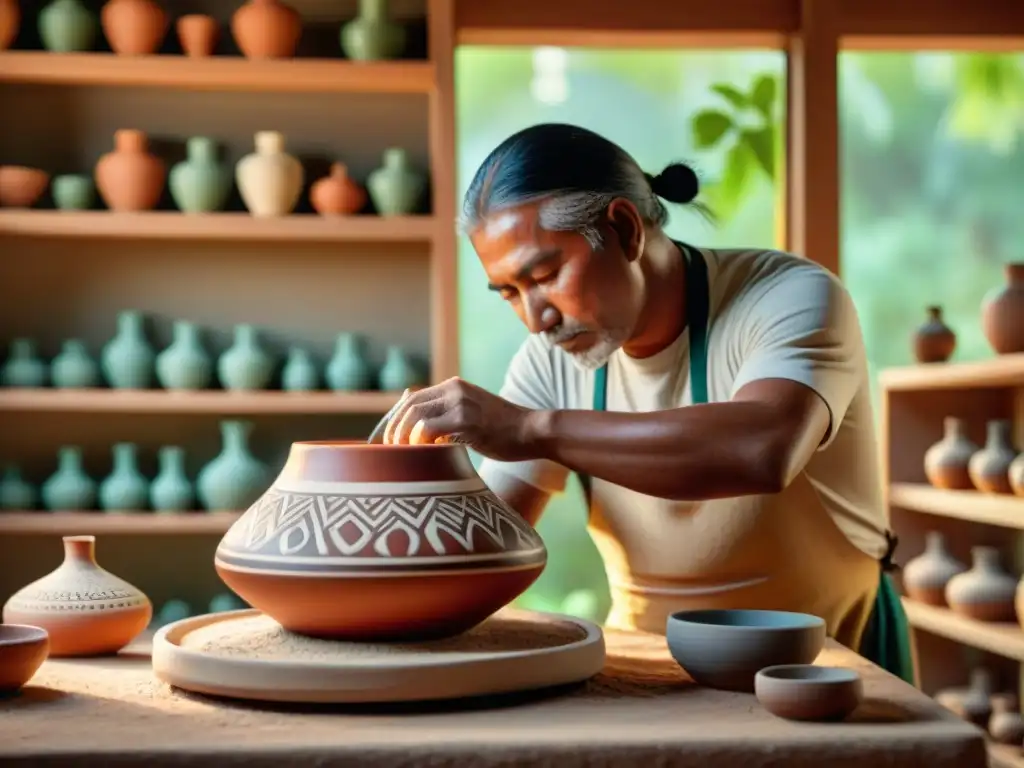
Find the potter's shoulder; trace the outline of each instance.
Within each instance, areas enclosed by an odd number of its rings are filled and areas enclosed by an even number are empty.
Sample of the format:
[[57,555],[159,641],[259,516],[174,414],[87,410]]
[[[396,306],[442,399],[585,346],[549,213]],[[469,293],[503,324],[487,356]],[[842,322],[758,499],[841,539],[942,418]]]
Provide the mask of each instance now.
[[710,255],[713,268],[718,278],[741,285],[751,286],[764,282],[776,282],[794,280],[829,281],[839,281],[835,274],[820,264],[809,259],[788,252],[768,249],[709,249],[705,251]]

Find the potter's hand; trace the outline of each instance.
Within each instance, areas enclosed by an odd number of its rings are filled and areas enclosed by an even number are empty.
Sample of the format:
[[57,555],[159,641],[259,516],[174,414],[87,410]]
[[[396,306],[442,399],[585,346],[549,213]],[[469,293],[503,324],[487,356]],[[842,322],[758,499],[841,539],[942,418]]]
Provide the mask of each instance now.
[[454,442],[466,444],[487,457],[504,461],[516,461],[530,458],[528,431],[529,416],[535,412],[516,405],[455,376],[435,386],[404,394],[399,406],[387,425],[383,440],[385,444],[416,444]]

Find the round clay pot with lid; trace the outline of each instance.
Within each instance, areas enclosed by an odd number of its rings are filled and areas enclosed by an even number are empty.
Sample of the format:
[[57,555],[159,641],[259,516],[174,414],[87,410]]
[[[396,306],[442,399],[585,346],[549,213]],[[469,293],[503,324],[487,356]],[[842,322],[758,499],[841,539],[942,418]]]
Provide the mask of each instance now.
[[110,0],[101,9],[101,26],[112,50],[117,54],[131,56],[154,54],[160,46],[166,34],[169,23],[168,15],[156,0]]
[[951,578],[967,570],[967,566],[958,560],[949,552],[945,537],[939,531],[931,531],[926,534],[926,547],[924,553],[906,563],[902,570],[902,583],[910,598],[930,605],[945,606],[945,589]]
[[153,209],[159,201],[166,181],[167,171],[164,161],[149,151],[147,136],[141,130],[123,129],[115,133],[114,142],[115,150],[102,156],[95,168],[95,178],[98,190],[109,209],[116,211],[140,211]]
[[322,215],[348,215],[356,213],[364,207],[367,201],[367,192],[349,176],[346,165],[336,161],[331,167],[330,174],[314,183],[310,191],[310,201],[315,210]]
[[972,565],[969,570],[950,579],[945,592],[947,603],[955,612],[981,621],[994,622],[1011,622],[1016,619],[1015,602],[1018,580],[1005,571],[1000,561],[1000,553],[996,548],[988,546],[974,546],[972,550]]
[[952,355],[956,346],[956,335],[943,321],[942,310],[941,306],[929,306],[927,310],[927,321],[916,330],[913,339],[913,347],[916,360],[920,363],[935,363],[947,361]]
[[969,490],[974,488],[969,472],[970,459],[980,448],[968,437],[966,423],[962,418],[946,417],[943,422],[944,428],[943,438],[928,449],[924,457],[924,471],[930,483],[935,487],[948,490]]
[[982,309],[982,325],[984,334],[994,350],[999,354],[1010,354],[1024,352],[1024,261],[1005,265],[1006,285],[989,292],[983,300]]
[[301,37],[302,29],[301,15],[291,6],[279,0],[250,0],[233,14],[231,21],[232,34],[239,48],[247,59],[276,59],[293,57]]
[[0,51],[5,50],[11,46],[16,38],[20,27],[21,19],[19,0],[0,0]]
[[219,39],[220,29],[217,20],[209,15],[199,14],[189,14],[179,18],[176,24],[176,29],[182,49],[187,56],[194,57],[208,57],[212,55]]
[[450,637],[472,628],[522,594],[539,577],[547,562],[546,547],[534,528],[488,488],[476,472],[464,445],[387,445],[328,441],[293,443],[285,465],[268,490],[230,527],[217,548],[214,565],[223,582],[245,601],[293,632],[316,637],[375,641]]
[[1018,453],[1012,443],[1012,425],[1010,420],[990,420],[987,425],[987,438],[985,447],[972,456],[968,468],[971,479],[975,487],[982,492],[998,494],[1009,494],[1013,492],[1009,479],[1009,469]]

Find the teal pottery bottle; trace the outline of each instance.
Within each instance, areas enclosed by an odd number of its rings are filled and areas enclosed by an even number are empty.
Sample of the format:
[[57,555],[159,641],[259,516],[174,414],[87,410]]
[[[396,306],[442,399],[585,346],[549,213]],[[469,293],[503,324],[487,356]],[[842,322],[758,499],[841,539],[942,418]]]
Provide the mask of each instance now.
[[185,472],[185,450],[178,446],[163,446],[158,453],[158,473],[150,485],[150,503],[153,509],[159,512],[181,512],[190,511],[195,508],[195,495],[193,487]]
[[58,452],[58,469],[42,485],[42,497],[45,508],[49,510],[74,511],[91,510],[96,506],[97,487],[95,481],[86,474],[83,468],[81,449],[77,446],[62,446]]
[[136,445],[131,443],[117,443],[112,447],[113,463],[113,471],[100,483],[99,490],[100,507],[107,511],[136,511],[148,509],[149,481],[138,469],[138,454]]
[[396,345],[390,345],[387,349],[385,362],[379,373],[379,386],[382,391],[399,391],[411,387],[423,384],[423,379],[417,366],[412,362],[401,348]]
[[321,384],[319,372],[316,365],[308,351],[300,347],[290,347],[285,365],[282,371],[282,389],[286,391],[298,392],[305,391],[313,391],[319,389]]
[[0,384],[7,387],[29,387],[33,388],[46,386],[47,376],[47,365],[38,355],[36,345],[32,339],[24,338],[18,338],[11,341],[9,356],[0,372]]
[[224,208],[232,188],[233,178],[232,170],[225,164],[218,161],[216,144],[212,138],[197,136],[188,139],[186,145],[187,158],[172,168],[169,175],[169,188],[174,202],[181,211],[188,213],[196,213],[220,211]]
[[51,364],[51,377],[53,386],[59,388],[88,388],[100,386],[101,378],[98,364],[89,354],[83,341],[76,339],[69,339],[63,343],[61,351],[54,359]]
[[38,29],[44,48],[49,51],[61,53],[90,51],[94,46],[99,26],[96,17],[80,0],[53,0],[40,13],[38,19]]
[[266,388],[270,382],[273,372],[273,359],[261,346],[256,329],[250,324],[237,324],[234,331],[233,345],[220,356],[217,367],[218,376],[223,387],[229,390],[261,390]]
[[145,335],[142,315],[136,311],[130,310],[121,312],[118,317],[118,328],[116,336],[103,348],[101,355],[101,365],[103,373],[111,387],[125,389],[147,389],[153,385],[155,354]]
[[249,608],[248,604],[232,593],[218,593],[211,599],[208,609],[209,613],[216,613],[234,610],[239,610]]
[[7,510],[35,510],[39,504],[38,494],[36,488],[24,479],[19,466],[11,464],[6,466],[0,480],[0,509]]
[[347,57],[354,60],[374,60],[393,59],[401,56],[406,44],[406,33],[405,28],[390,19],[387,0],[359,0],[357,16],[342,26],[340,37],[341,48]]
[[203,467],[197,478],[197,494],[204,509],[216,511],[243,511],[253,504],[266,489],[272,479],[268,466],[253,456],[249,448],[249,439],[253,426],[252,422],[241,420],[223,420],[220,425],[222,440],[222,449],[219,455]]
[[334,353],[326,368],[325,376],[329,388],[336,391],[364,391],[373,389],[374,373],[367,359],[364,338],[354,333],[340,333],[336,339]]
[[172,598],[165,602],[156,614],[152,622],[153,628],[160,628],[167,625],[190,617],[193,613],[191,606],[185,601],[179,598]]
[[97,193],[94,180],[91,176],[80,174],[64,174],[54,178],[51,184],[51,193],[56,207],[61,210],[89,210],[95,205]]
[[406,150],[399,148],[389,148],[383,152],[383,165],[369,173],[367,181],[367,190],[378,213],[384,216],[413,214],[417,209],[425,188],[426,180],[425,176],[410,165]]
[[172,343],[157,355],[155,365],[157,381],[163,388],[170,390],[201,390],[209,387],[213,377],[213,362],[211,357],[202,345],[197,325],[192,322],[179,320],[174,323]]

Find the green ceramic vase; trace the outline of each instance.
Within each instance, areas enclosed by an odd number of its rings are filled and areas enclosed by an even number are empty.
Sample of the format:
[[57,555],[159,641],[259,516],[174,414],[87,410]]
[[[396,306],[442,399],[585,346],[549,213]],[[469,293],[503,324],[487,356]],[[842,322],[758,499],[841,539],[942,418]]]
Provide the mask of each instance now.
[[365,391],[373,388],[374,372],[367,358],[365,339],[357,334],[349,333],[342,333],[337,336],[333,355],[326,368],[325,377],[330,388],[336,391]]
[[83,468],[81,448],[77,446],[62,446],[58,452],[58,469],[42,485],[42,498],[45,508],[49,510],[76,511],[95,509],[97,492],[96,483],[85,472]]
[[230,390],[263,390],[269,385],[274,369],[273,359],[262,347],[256,329],[250,324],[240,324],[235,327],[233,345],[221,355],[217,364],[217,373],[223,388]]
[[0,480],[0,509],[9,510],[35,510],[38,505],[38,493],[35,487],[24,479],[19,466],[11,464],[6,466]]
[[113,467],[112,472],[99,485],[99,498],[101,508],[107,511],[137,511],[147,509],[149,498],[149,480],[138,470],[138,456],[137,445],[130,443],[118,443],[112,447]]
[[156,357],[155,367],[158,383],[167,390],[201,390],[210,386],[213,378],[213,361],[201,342],[198,326],[194,323],[187,321],[175,321],[174,326],[172,343]]
[[398,345],[392,345],[387,348],[385,362],[379,373],[379,385],[381,390],[388,391],[400,391],[423,383],[423,378],[418,368]]
[[50,188],[56,208],[63,210],[89,210],[95,205],[96,197],[96,189],[94,180],[89,176],[82,174],[64,174],[54,178]]
[[393,59],[399,57],[405,48],[407,35],[404,27],[390,20],[387,0],[359,0],[357,17],[342,26],[340,37],[341,48],[347,57],[354,60],[372,60]]
[[103,349],[101,355],[101,367],[104,375],[111,387],[127,389],[144,389],[152,387],[154,376],[154,362],[155,354],[145,334],[142,315],[138,311],[130,310],[121,312],[118,317],[117,334]]
[[424,175],[410,165],[406,151],[400,148],[388,148],[383,154],[383,164],[368,175],[367,189],[378,213],[383,216],[400,215],[408,215],[416,212],[424,192],[426,180]]
[[11,343],[8,359],[0,370],[0,384],[9,387],[40,387],[45,386],[47,378],[47,365],[38,355],[36,344],[32,339],[24,338],[16,338]]
[[186,146],[187,158],[173,167],[169,174],[169,188],[174,202],[181,211],[188,213],[196,213],[220,211],[224,208],[232,188],[233,174],[228,166],[218,161],[216,144],[211,138],[200,136],[189,138]]
[[101,382],[101,378],[98,364],[89,354],[83,341],[76,339],[69,339],[63,343],[61,352],[54,359],[51,364],[51,375],[53,386],[59,388],[86,388],[97,387]]
[[282,372],[282,389],[286,391],[313,391],[319,389],[321,384],[319,372],[315,363],[308,351],[299,347],[291,347],[288,352],[288,356]]
[[204,509],[216,511],[243,511],[253,504],[266,489],[272,478],[268,467],[254,456],[249,449],[249,439],[253,426],[251,422],[239,420],[226,420],[221,422],[222,449],[219,455],[203,467],[198,476],[196,487],[199,500]]
[[41,40],[46,50],[60,53],[89,51],[93,49],[96,39],[99,25],[95,16],[80,0],[53,0],[39,13],[38,28]]
[[185,450],[178,446],[164,446],[158,452],[158,473],[150,485],[150,502],[153,509],[160,512],[184,512],[195,509],[195,496],[194,489],[185,472]]

